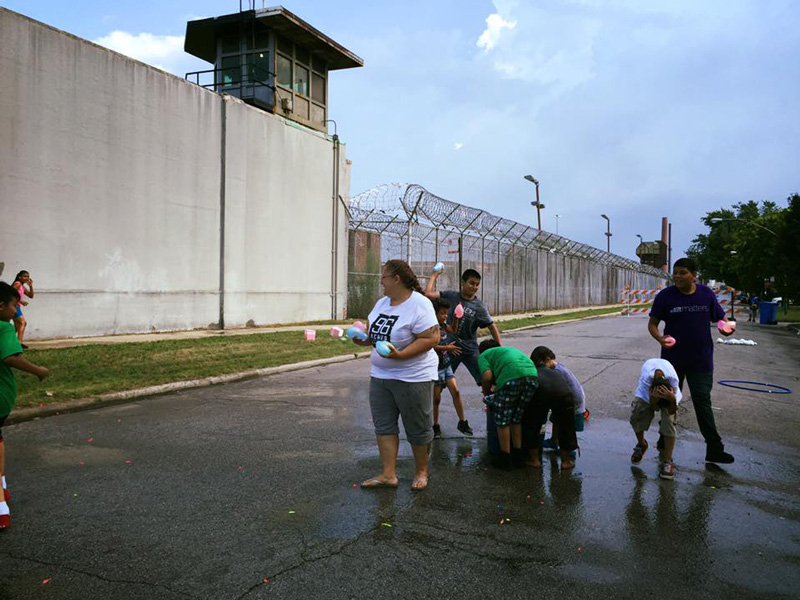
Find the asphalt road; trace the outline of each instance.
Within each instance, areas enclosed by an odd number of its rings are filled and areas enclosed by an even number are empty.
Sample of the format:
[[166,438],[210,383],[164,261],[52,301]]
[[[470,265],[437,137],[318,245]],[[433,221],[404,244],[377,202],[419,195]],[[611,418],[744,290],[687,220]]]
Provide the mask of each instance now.
[[364,360],[147,399],[116,406],[22,423],[5,428],[14,525],[0,536],[0,599],[62,599],[453,598],[797,598],[800,584],[800,408],[800,339],[783,329],[742,325],[738,336],[757,340],[759,347],[716,346],[717,379],[751,379],[791,387],[792,395],[774,396],[715,387],[713,398],[719,429],[737,463],[723,467],[707,466],[690,402],[680,409],[675,481],[659,481],[654,451],[636,468],[628,462],[634,439],[626,419],[642,360],[658,354],[641,318],[609,317],[509,334],[506,342],[528,351],[540,343],[550,346],[584,383],[593,417],[580,437],[582,452],[575,472],[561,475],[552,457],[543,469],[498,473],[487,467],[484,418],[477,388],[458,373],[476,438],[459,436],[453,411],[445,399],[442,423],[447,438],[434,443],[429,490],[415,495],[409,489],[413,467],[408,445],[401,446],[399,490],[363,491],[352,485],[378,472],[378,462],[367,401],[368,361]]

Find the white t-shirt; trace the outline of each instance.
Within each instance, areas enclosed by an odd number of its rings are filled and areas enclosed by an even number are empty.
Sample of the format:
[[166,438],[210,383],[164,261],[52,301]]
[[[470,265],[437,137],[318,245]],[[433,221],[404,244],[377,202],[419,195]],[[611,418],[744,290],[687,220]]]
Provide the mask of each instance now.
[[682,395],[679,386],[678,377],[674,367],[666,360],[658,358],[648,360],[643,364],[638,385],[635,392],[635,396],[640,399],[649,404],[650,402],[650,390],[654,377],[655,370],[661,370],[669,382],[675,394],[677,403],[681,403]]
[[[392,307],[390,298],[385,296],[379,299],[369,315],[369,336],[372,343],[383,340],[391,343],[400,351],[414,341],[415,336],[433,327],[439,327],[434,309],[430,300],[418,292],[413,292],[405,302]],[[438,357],[433,349],[416,357],[401,360],[385,358],[373,348],[371,358],[371,376],[382,379],[390,379],[411,382],[424,382],[438,379]]]

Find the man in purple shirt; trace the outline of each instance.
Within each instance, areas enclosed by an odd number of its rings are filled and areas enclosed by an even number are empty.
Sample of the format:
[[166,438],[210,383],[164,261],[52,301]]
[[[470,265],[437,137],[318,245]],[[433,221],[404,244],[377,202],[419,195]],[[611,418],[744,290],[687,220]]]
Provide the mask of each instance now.
[[[734,457],[725,451],[722,440],[717,431],[711,404],[711,391],[713,384],[713,351],[714,347],[709,324],[728,320],[713,291],[706,286],[696,283],[697,267],[690,258],[682,258],[674,263],[672,279],[675,285],[668,287],[657,294],[651,310],[648,326],[649,333],[662,345],[661,358],[670,362],[677,372],[681,390],[685,379],[688,384],[699,427],[707,445],[705,462],[722,463],[734,463]],[[677,341],[670,347],[666,340],[668,335]],[[663,320],[665,324],[663,335],[659,332],[659,324]]]

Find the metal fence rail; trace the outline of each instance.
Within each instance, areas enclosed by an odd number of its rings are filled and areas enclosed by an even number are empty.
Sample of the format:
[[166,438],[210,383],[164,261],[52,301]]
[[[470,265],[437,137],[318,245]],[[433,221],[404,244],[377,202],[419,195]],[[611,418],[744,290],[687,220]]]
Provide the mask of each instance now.
[[348,315],[364,316],[379,295],[380,264],[392,258],[401,258],[408,262],[423,282],[436,262],[444,262],[445,269],[439,281],[439,289],[457,289],[460,275],[465,268],[474,268],[483,275],[479,295],[490,311],[496,314],[616,303],[619,289],[627,285],[638,287],[655,287],[667,278],[662,271],[561,236],[438,197],[416,184],[385,184],[359,194],[350,200],[350,275],[348,289]]

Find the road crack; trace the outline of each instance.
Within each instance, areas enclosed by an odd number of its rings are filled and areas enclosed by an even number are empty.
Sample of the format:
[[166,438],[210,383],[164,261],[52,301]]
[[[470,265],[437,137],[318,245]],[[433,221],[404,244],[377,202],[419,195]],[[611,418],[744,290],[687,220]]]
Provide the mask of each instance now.
[[109,583],[115,584],[138,585],[153,588],[160,588],[170,593],[189,598],[198,599],[201,598],[181,591],[175,590],[165,585],[134,580],[116,579],[105,577],[99,574],[86,571],[61,563],[52,563],[29,557],[19,555],[9,552],[0,552],[0,555],[4,555],[15,560],[25,561],[43,566],[52,569],[61,569]]

